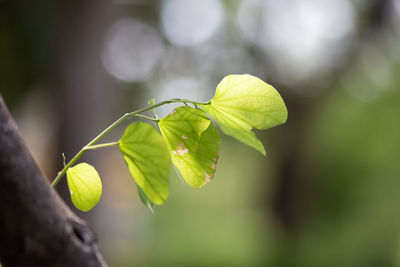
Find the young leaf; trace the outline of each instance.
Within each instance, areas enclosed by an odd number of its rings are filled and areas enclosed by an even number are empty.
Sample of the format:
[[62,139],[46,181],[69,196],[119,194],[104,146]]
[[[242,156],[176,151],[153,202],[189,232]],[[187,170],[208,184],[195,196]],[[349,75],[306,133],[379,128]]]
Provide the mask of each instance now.
[[215,95],[208,104],[204,104],[200,105],[209,115],[217,121],[223,132],[254,148],[265,155],[265,150],[262,144],[251,130],[254,128],[264,130],[286,122],[287,118],[287,109],[280,95],[274,88],[263,81],[251,75],[245,74],[243,75],[229,75],[224,78],[217,87]]
[[168,145],[173,163],[178,169],[186,183],[196,188],[200,188],[209,182],[213,178],[218,160],[220,139],[218,132],[210,120],[202,110],[187,106],[177,108],[167,116],[159,121],[159,126],[160,130]]
[[86,163],[81,163],[72,167],[67,170],[67,179],[71,197],[73,203],[75,207],[82,211],[88,211],[94,207],[97,204],[101,197],[102,191],[102,184],[98,173],[93,166]]
[[160,205],[164,203],[168,196],[169,192],[168,183],[168,179],[170,168],[170,156],[166,145],[163,139],[153,126],[142,122],[136,122],[138,123],[133,123],[127,127],[122,137],[119,141],[119,147],[123,157],[128,167],[130,173],[138,186],[152,203]]

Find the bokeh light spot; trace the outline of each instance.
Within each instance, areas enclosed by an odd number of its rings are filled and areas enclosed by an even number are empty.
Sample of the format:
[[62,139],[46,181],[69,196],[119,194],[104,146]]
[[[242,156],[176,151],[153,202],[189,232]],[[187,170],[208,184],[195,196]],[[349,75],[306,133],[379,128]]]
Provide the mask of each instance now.
[[253,0],[251,1],[242,1],[239,7],[237,21],[238,28],[244,38],[259,47],[272,61],[282,77],[282,82],[290,84],[309,79],[332,66],[346,40],[354,31],[354,9],[348,0],[328,1],[329,0],[291,1],[286,0],[278,1],[265,1]]
[[205,42],[215,34],[219,28],[223,20],[223,8],[220,2],[216,0],[201,0],[196,1],[178,0],[169,0],[164,2],[161,12],[163,30],[166,37],[171,43],[178,45],[189,46],[193,46],[201,44]]
[[106,39],[102,57],[103,64],[107,71],[115,77],[126,82],[139,82],[147,80],[151,75],[164,49],[163,41],[156,30],[148,24],[135,20],[125,18],[117,21],[111,28]]

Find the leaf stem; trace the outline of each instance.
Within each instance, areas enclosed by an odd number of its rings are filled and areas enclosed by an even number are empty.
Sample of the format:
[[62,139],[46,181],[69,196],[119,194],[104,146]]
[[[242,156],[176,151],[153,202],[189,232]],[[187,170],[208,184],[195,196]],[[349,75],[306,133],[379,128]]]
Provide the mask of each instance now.
[[99,148],[108,147],[118,145],[118,142],[112,142],[108,143],[104,143],[96,145],[88,146],[87,146],[83,149],[87,150],[91,150]]
[[149,117],[144,115],[138,114],[137,114],[134,116],[146,119],[151,121],[158,122],[159,122],[159,119]]
[[66,164],[66,160],[65,153],[62,153],[63,162],[63,166],[67,165]]
[[[59,182],[66,172],[86,151],[97,148],[104,147],[105,144],[101,144],[96,146],[93,146],[109,132],[118,125],[127,119],[135,116],[140,117],[145,117],[152,120],[154,120],[150,118],[140,114],[146,111],[155,109],[156,108],[162,106],[166,104],[177,103],[190,103],[194,105],[198,104],[199,105],[209,104],[208,103],[204,103],[183,99],[169,99],[171,100],[166,100],[145,108],[140,109],[136,111],[124,114],[124,115],[110,125],[92,140],[77,153],[64,167],[57,175],[51,184],[52,187],[55,187]],[[115,145],[114,143],[110,143],[105,146]]]

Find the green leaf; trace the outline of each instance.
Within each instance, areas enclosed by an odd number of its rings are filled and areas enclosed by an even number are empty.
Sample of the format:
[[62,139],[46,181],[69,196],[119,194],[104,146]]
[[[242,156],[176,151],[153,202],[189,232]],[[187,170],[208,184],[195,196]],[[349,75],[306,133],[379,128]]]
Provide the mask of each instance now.
[[159,121],[159,128],[168,145],[173,163],[178,169],[186,183],[196,188],[202,187],[210,181],[214,176],[219,154],[220,137],[216,129],[205,113],[201,110],[187,106],[183,106],[177,108],[167,116]]
[[141,200],[143,204],[149,208],[150,209],[153,214],[154,212],[154,203],[151,202],[146,195],[142,189],[137,185],[138,193]]
[[94,207],[97,204],[101,197],[102,191],[102,184],[98,173],[94,167],[86,163],[81,163],[72,167],[67,170],[67,179],[71,197],[72,201],[76,208],[82,211],[88,211]]
[[168,178],[170,170],[170,158],[168,150],[164,140],[154,127],[146,123],[140,122],[133,123],[127,127],[122,137],[119,141],[119,147],[123,157],[128,167],[130,173],[138,186],[140,187],[151,202],[158,205],[163,204],[166,200],[169,193],[168,182]]
[[256,77],[246,74],[242,75],[229,75],[224,78],[217,87],[215,95],[209,103],[200,105],[209,115],[217,121],[223,132],[254,148],[265,155],[265,150],[262,144],[251,130],[254,128],[263,130],[285,123],[287,119],[287,109],[279,93],[273,87]]

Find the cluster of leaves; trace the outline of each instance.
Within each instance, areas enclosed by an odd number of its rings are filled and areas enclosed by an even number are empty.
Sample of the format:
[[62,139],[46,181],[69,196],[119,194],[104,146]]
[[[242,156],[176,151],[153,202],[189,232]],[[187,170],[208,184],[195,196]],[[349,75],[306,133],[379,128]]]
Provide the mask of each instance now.
[[[264,147],[252,130],[253,128],[264,130],[286,122],[287,118],[287,110],[281,96],[274,88],[258,78],[247,75],[230,75],[225,77],[216,88],[215,96],[208,103],[199,103],[192,107],[187,105],[178,107],[165,117],[156,121],[161,134],[151,125],[143,122],[136,122],[129,125],[118,143],[119,149],[134,180],[137,185],[139,195],[143,203],[152,209],[155,204],[159,205],[165,202],[169,193],[168,180],[171,162],[176,167],[184,181],[189,185],[196,188],[201,188],[213,179],[219,157],[220,135],[207,114],[216,121],[223,132],[254,148],[264,155],[266,154]],[[67,169],[68,186],[70,190],[72,201],[77,208],[86,212],[96,205],[101,196],[102,186],[100,178],[96,170],[87,163],[81,163]]]

